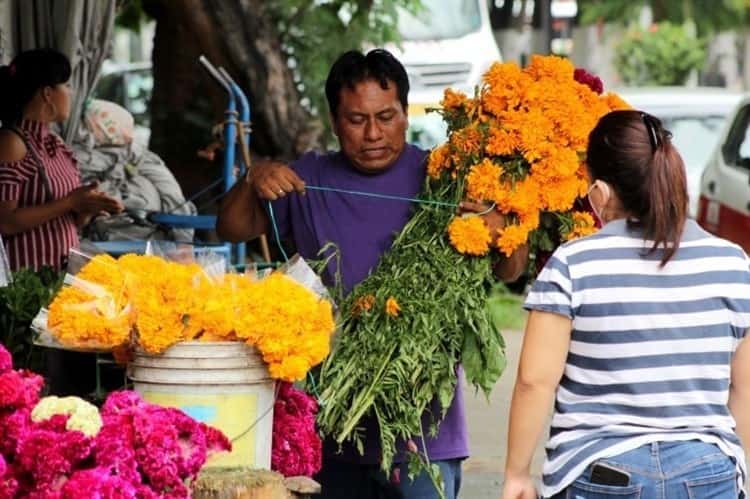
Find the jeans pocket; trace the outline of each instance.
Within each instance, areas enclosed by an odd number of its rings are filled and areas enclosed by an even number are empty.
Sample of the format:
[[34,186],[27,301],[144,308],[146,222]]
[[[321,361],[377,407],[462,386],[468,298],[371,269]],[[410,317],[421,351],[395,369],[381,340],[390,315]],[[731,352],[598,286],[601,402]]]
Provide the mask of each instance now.
[[567,488],[567,499],[639,499],[641,495],[642,485],[617,486],[597,484],[591,483],[581,476]]
[[735,470],[731,470],[716,474],[684,481],[690,499],[735,499],[738,497],[737,484],[737,475]]

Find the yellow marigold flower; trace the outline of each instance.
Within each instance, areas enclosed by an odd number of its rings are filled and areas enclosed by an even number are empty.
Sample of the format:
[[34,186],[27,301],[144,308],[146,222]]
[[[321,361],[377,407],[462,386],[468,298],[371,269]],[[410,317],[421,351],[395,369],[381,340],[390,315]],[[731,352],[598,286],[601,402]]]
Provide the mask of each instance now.
[[597,230],[593,216],[590,213],[577,211],[572,213],[573,223],[570,231],[563,235],[563,238],[567,241],[583,237],[595,233]]
[[37,423],[51,418],[56,415],[69,415],[66,425],[66,429],[80,431],[90,437],[94,437],[99,431],[102,425],[102,421],[97,407],[86,401],[77,397],[72,396],[60,398],[56,396],[49,396],[41,399],[32,410],[31,415],[32,421]]
[[482,256],[488,253],[492,239],[489,229],[482,218],[478,216],[470,216],[468,217],[457,217],[453,219],[449,225],[448,230],[449,240],[453,246],[459,253],[476,256]]
[[391,296],[386,300],[385,309],[387,315],[393,317],[397,317],[401,310],[401,308],[398,302],[394,297]]

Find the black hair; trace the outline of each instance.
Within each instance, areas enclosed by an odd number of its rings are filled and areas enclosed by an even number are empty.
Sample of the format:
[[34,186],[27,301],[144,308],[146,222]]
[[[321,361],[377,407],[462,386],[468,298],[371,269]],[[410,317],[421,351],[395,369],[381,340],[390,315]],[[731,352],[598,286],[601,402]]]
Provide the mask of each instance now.
[[389,88],[389,81],[395,83],[399,100],[404,110],[407,111],[408,103],[409,82],[405,68],[390,52],[384,49],[374,49],[365,54],[357,50],[352,50],[344,53],[334,62],[329,73],[325,87],[326,96],[331,114],[336,117],[339,105],[341,89],[345,86],[350,89],[354,89],[355,85],[366,80],[376,80],[384,90]]
[[67,82],[71,75],[71,67],[68,57],[56,50],[47,48],[24,51],[18,54],[9,65],[0,67],[0,120],[3,126],[9,126],[18,122],[21,118],[24,109],[33,98],[39,89]]
[[660,264],[665,265],[678,249],[687,214],[687,182],[683,160],[671,141],[671,133],[663,127],[661,121],[652,115],[636,110],[617,110],[603,116],[590,134],[587,152],[587,165],[593,181],[600,179],[610,184],[615,190],[625,209],[635,220],[628,223],[642,227],[646,239],[653,241],[652,252],[659,246],[664,248]]

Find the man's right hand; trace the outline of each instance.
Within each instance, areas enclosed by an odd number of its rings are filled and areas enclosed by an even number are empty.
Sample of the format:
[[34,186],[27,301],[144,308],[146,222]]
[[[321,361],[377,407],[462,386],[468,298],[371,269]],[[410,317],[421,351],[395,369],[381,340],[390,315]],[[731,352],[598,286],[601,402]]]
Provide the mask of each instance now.
[[109,196],[102,192],[97,190],[98,182],[93,182],[75,189],[66,196],[72,211],[81,214],[97,214],[102,212],[113,213],[120,213],[124,208],[122,203],[118,200]]
[[305,187],[304,181],[287,164],[276,161],[258,161],[248,173],[246,177],[245,181],[249,183],[261,200],[268,200],[273,201],[283,197],[292,192],[304,193]]

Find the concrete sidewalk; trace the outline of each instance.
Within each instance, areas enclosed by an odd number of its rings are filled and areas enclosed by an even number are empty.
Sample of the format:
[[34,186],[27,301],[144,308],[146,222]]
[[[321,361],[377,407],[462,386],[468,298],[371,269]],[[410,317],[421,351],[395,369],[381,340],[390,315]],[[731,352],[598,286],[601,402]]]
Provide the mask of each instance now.
[[[507,331],[503,333],[506,344],[506,351],[508,366],[492,393],[489,403],[483,393],[475,394],[473,388],[465,386],[464,392],[469,432],[471,456],[463,465],[463,481],[460,495],[461,499],[500,499],[502,476],[505,464],[505,454],[507,442],[508,416],[520,353],[523,335],[522,331]],[[539,476],[544,457],[543,446],[546,433],[537,447],[532,468],[534,474]]]

